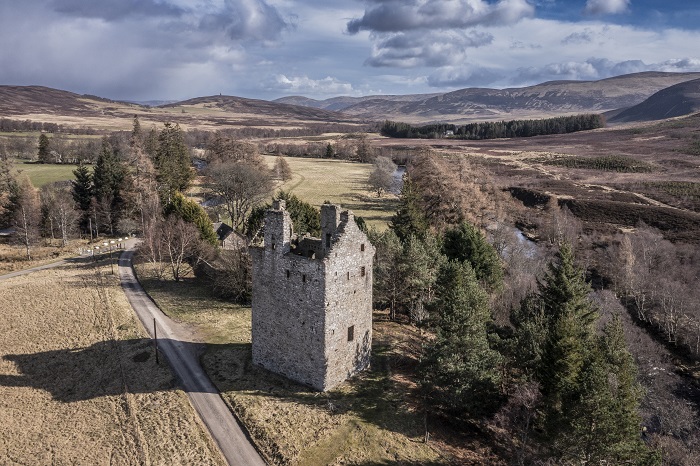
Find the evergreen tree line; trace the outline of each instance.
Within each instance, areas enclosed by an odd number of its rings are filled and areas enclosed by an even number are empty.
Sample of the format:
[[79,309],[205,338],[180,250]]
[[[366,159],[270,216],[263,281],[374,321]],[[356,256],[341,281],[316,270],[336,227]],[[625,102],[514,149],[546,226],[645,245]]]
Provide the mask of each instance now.
[[80,227],[83,232],[96,236],[104,233],[112,235],[118,231],[125,232],[143,230],[143,226],[132,222],[142,216],[137,212],[142,209],[145,198],[157,196],[160,203],[168,210],[175,201],[175,194],[186,190],[194,177],[189,150],[184,141],[184,135],[179,126],[166,123],[160,133],[153,129],[147,136],[142,134],[139,122],[136,118],[129,148],[124,148],[119,144],[112,144],[109,138],[104,137],[93,167],[82,164],[74,171],[75,179],[72,183],[73,197],[81,213]]
[[512,310],[509,325],[496,325],[490,307],[491,298],[503,287],[503,268],[499,255],[480,230],[465,220],[445,227],[439,231],[431,227],[420,204],[421,194],[407,175],[404,182],[399,207],[386,232],[369,231],[370,238],[377,249],[375,261],[375,307],[388,308],[391,320],[404,317],[428,330],[432,337],[425,340],[418,370],[428,418],[448,418],[457,423],[481,423],[496,416],[505,419],[518,464],[536,461],[554,461],[560,463],[659,464],[659,456],[642,441],[641,419],[638,413],[642,390],[637,381],[636,367],[626,345],[619,316],[602,326],[598,324],[600,311],[589,298],[591,291],[582,269],[575,265],[573,249],[565,242],[535,289]]
[[605,127],[605,121],[603,115],[591,114],[565,116],[546,119],[472,123],[464,125],[444,124],[434,124],[415,127],[409,124],[400,122],[385,121],[380,130],[381,134],[388,137],[401,138],[435,139],[444,138],[475,140],[505,138],[529,137],[542,135],[561,134],[590,130]]

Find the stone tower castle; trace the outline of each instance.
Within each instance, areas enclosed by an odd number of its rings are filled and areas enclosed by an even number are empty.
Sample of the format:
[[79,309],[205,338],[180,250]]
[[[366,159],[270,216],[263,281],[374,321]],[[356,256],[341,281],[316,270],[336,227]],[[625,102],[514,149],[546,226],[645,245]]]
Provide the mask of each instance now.
[[324,204],[321,208],[321,239],[308,236],[299,238],[294,234],[291,220],[284,201],[277,201],[265,214],[264,245],[251,247],[253,296],[252,301],[252,349],[253,363],[321,391],[329,390],[355,373],[369,367],[372,333],[372,264],[375,250],[364,233],[358,228],[351,211],[342,211],[339,205]]

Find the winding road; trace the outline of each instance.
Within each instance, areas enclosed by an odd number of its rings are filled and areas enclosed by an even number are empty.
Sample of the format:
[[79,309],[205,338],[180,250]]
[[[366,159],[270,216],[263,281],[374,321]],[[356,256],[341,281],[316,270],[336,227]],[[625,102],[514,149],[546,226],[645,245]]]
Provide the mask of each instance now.
[[187,394],[191,403],[206,426],[229,465],[265,465],[265,463],[200,365],[198,355],[193,348],[197,346],[191,344],[194,340],[192,332],[163,314],[142,288],[135,275],[132,265],[133,250],[126,250],[120,255],[118,269],[122,287],[131,305],[147,331],[153,337],[154,318],[157,326],[159,352],[166,357],[179,380],[182,388]]

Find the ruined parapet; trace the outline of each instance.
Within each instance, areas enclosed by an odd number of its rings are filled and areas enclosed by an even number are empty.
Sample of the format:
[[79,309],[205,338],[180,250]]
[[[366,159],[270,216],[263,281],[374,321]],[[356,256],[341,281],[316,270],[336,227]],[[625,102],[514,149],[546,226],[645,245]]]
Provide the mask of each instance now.
[[275,200],[272,207],[266,212],[264,220],[265,224],[264,233],[264,248],[267,250],[273,250],[282,255],[290,251],[291,247],[291,238],[293,234],[293,224],[291,218],[286,210],[286,204],[284,200]]
[[330,249],[333,235],[335,235],[337,229],[340,222],[341,208],[339,205],[329,204],[323,204],[321,207],[321,236],[323,248],[326,250]]
[[322,238],[304,237],[294,249],[290,241],[293,235],[291,219],[282,200],[265,213],[265,242],[263,247],[250,247],[253,266],[253,320],[252,335],[253,363],[319,390],[328,390],[355,373],[369,366],[372,331],[372,263],[374,251],[365,234],[360,231],[351,212],[342,212],[339,205],[324,204],[321,208]]

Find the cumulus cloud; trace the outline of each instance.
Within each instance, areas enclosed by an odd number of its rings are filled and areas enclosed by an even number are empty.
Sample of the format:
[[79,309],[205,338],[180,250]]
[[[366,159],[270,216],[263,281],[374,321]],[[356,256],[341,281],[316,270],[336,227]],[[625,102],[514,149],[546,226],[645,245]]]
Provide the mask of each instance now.
[[483,0],[369,0],[363,16],[349,21],[346,26],[349,33],[354,34],[364,30],[370,31],[373,43],[371,55],[364,64],[375,67],[396,67],[400,68],[452,66],[467,59],[466,50],[491,44],[494,40],[493,35],[479,30],[478,28],[512,24],[534,14],[534,7],[525,0],[500,0],[494,3]]
[[295,76],[289,77],[283,74],[279,74],[271,77],[262,84],[264,87],[295,94],[332,95],[346,95],[355,93],[352,85],[346,82],[342,82],[335,78],[330,76],[320,79],[313,79],[306,76]]
[[351,35],[363,30],[382,33],[406,31],[420,29],[451,29],[472,27],[478,25],[496,25],[511,24],[523,18],[534,15],[534,7],[525,0],[501,0],[494,4],[483,0],[372,0],[362,17],[353,19],[347,23],[347,30]]
[[444,67],[429,76],[427,82],[432,87],[483,87],[498,81],[504,77],[500,72],[494,69],[479,67],[474,68],[468,67]]
[[587,0],[585,8],[585,13],[595,15],[618,14],[626,12],[630,5],[630,0]]
[[262,41],[279,38],[280,32],[290,26],[282,17],[276,8],[263,0],[227,0],[221,9],[203,16],[198,23],[201,30],[224,30],[227,36],[234,40],[253,40]]
[[378,40],[373,46],[371,56],[364,63],[376,67],[395,67],[406,68],[420,66],[439,67],[461,62],[466,58],[466,49],[479,47],[492,43],[494,38],[491,34],[479,31],[460,32],[451,31],[423,33],[418,31],[410,31],[405,33],[389,34]]
[[175,0],[92,0],[88,2],[81,0],[49,0],[48,6],[56,12],[70,17],[79,18],[100,19],[106,22],[145,19],[161,20],[150,24],[151,27],[174,34],[188,35],[193,31],[198,31],[203,34],[215,35],[223,32],[228,39],[235,41],[264,41],[277,40],[282,31],[290,27],[290,23],[283,18],[277,9],[265,0],[228,0],[207,2],[194,8],[178,5]]

